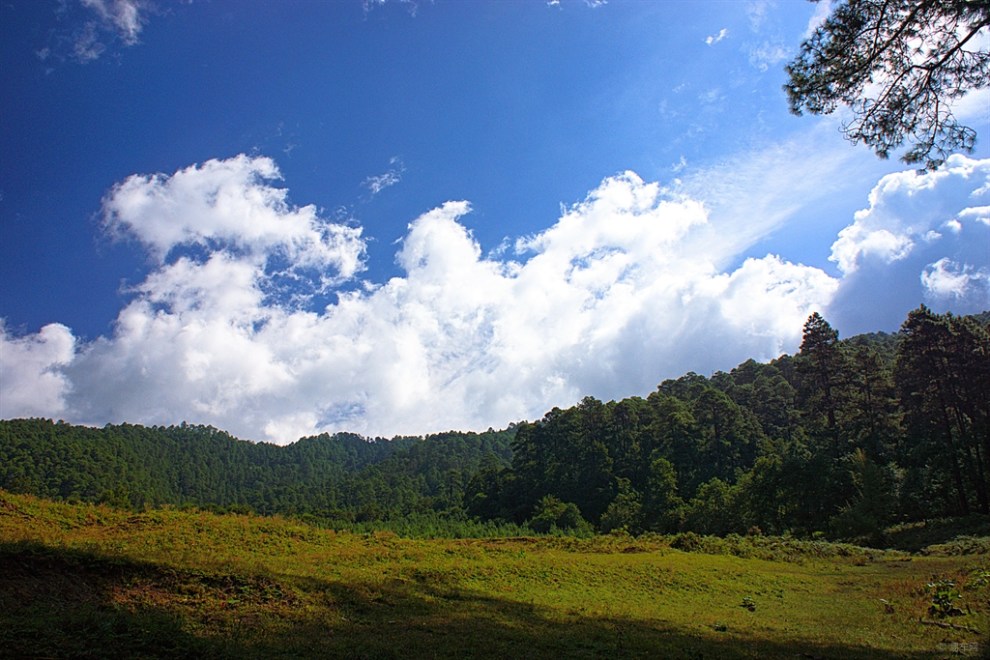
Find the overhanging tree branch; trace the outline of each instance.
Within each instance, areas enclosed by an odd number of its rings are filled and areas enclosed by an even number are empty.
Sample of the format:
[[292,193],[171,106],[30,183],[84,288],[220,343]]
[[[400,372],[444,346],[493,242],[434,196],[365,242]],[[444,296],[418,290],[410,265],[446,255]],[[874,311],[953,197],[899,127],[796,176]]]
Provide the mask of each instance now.
[[831,114],[840,104],[851,108],[854,118],[842,126],[844,134],[851,142],[868,144],[882,159],[901,146],[910,147],[901,159],[934,170],[954,151],[972,151],[976,137],[975,130],[959,124],[952,112],[950,102],[974,90],[990,87],[990,58],[985,41],[970,51],[967,46],[978,41],[980,33],[990,30],[990,0],[847,0],[836,7],[830,17],[802,44],[800,53],[786,68],[790,79],[784,86],[792,113]]

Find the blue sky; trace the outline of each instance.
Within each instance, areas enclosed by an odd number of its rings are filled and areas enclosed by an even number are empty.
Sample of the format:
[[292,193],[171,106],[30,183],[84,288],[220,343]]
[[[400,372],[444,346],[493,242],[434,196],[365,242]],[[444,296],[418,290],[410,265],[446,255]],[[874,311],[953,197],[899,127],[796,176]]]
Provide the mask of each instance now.
[[320,431],[349,430],[374,435],[501,427],[592,395],[605,400],[649,393],[663,378],[729,369],[749,357],[765,360],[798,349],[802,323],[811,311],[822,311],[843,335],[895,328],[918,303],[965,314],[990,308],[990,96],[984,90],[964,98],[956,112],[980,133],[976,151],[924,176],[843,140],[837,129],[843,117],[794,117],[787,112],[783,67],[829,5],[794,0],[698,2],[403,2],[399,1],[263,2],[114,0],[6,1],[0,9],[0,75],[6,95],[0,115],[0,417],[45,416],[84,424],[207,422],[245,438],[283,443]]

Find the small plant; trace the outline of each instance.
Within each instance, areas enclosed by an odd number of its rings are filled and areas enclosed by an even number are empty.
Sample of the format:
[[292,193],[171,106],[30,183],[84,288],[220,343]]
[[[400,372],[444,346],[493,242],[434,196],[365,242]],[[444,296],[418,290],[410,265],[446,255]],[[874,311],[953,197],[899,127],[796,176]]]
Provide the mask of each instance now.
[[970,583],[970,587],[977,588],[981,588],[990,584],[990,569],[985,569],[979,568],[972,571],[972,582]]
[[928,611],[930,615],[942,618],[962,615],[963,611],[956,606],[955,602],[962,598],[953,580],[946,578],[934,578],[931,582],[926,585],[926,590],[931,599]]

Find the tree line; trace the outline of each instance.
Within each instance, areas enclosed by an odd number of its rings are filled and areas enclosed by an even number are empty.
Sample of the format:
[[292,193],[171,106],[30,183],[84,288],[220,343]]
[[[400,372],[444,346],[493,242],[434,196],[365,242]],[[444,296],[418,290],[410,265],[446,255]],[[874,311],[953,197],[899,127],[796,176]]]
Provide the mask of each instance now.
[[538,421],[524,422],[501,431],[371,440],[347,433],[306,438],[285,447],[240,441],[215,428],[202,426],[144,427],[126,424],[95,429],[42,420],[0,421],[0,488],[49,497],[103,502],[137,508],[170,504],[315,517],[320,520],[370,524],[422,515],[521,526],[537,532],[656,532],[824,534],[844,538],[875,537],[889,523],[990,512],[990,312],[974,317],[937,314],[923,306],[911,312],[897,334],[875,333],[842,340],[823,316],[814,313],[805,324],[800,351],[763,364],[749,359],[732,370],[707,377],[692,373],[664,382],[650,395],[607,402],[588,397],[569,409],[554,408]]
[[708,378],[693,373],[662,383],[652,395],[605,403],[589,397],[573,408],[551,410],[542,420],[517,427],[510,467],[485,469],[470,483],[467,510],[475,516],[534,521],[539,526],[580,526],[584,520],[603,532],[614,530],[723,534],[753,532],[809,534],[820,532],[846,538],[873,536],[891,522],[990,512],[987,488],[990,471],[990,338],[987,314],[971,317],[935,314],[924,306],[910,312],[899,333],[863,335],[844,341],[821,315],[814,313],[805,324],[800,352],[763,364],[751,360]]
[[462,509],[463,486],[482,466],[508,463],[512,430],[480,433],[444,433],[425,437],[367,438],[348,433],[326,434],[304,438],[287,446],[241,441],[214,427],[188,424],[149,427],[125,424],[93,428],[40,419],[0,421],[0,489],[55,499],[102,503],[136,509],[170,506],[192,506],[226,512],[250,512],[308,517],[343,523],[380,521],[422,514],[455,515]]

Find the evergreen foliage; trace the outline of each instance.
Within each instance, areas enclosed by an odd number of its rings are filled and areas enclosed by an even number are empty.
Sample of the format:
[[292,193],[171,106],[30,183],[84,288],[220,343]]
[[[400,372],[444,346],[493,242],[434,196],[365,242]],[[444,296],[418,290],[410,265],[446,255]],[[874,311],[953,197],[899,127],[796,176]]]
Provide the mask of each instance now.
[[906,143],[910,147],[902,159],[934,171],[953,151],[972,151],[976,140],[976,130],[960,124],[953,113],[953,103],[971,91],[990,87],[990,54],[981,36],[990,24],[990,4],[985,0],[838,0],[827,19],[803,42],[799,55],[786,67],[789,79],[784,87],[793,113],[829,114],[842,104],[851,110],[852,119],[842,127],[847,139],[870,146],[880,158],[887,158],[891,151]]
[[507,465],[512,430],[482,433],[444,433],[423,438],[369,439],[345,433],[304,438],[286,447],[241,441],[211,427],[186,425],[150,428],[126,424],[93,429],[43,419],[0,421],[0,489],[56,499],[106,503],[125,508],[191,506],[222,511],[305,516],[309,519],[345,524],[387,520],[418,514],[441,514],[462,509],[465,485],[484,465]]

